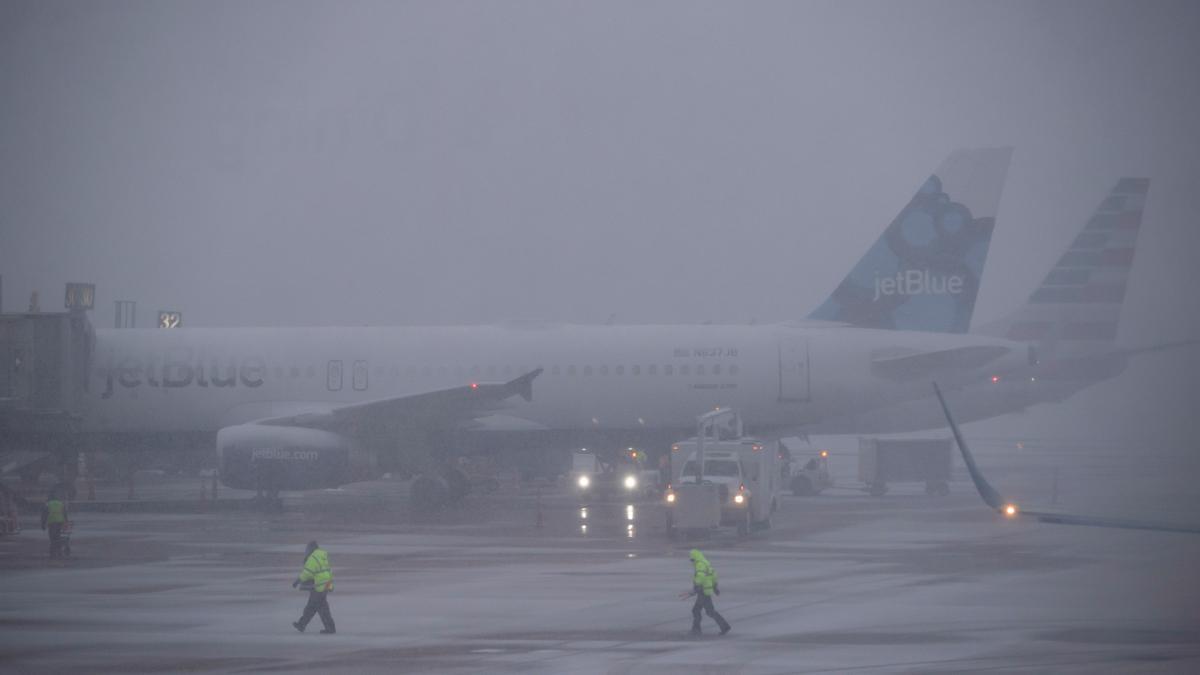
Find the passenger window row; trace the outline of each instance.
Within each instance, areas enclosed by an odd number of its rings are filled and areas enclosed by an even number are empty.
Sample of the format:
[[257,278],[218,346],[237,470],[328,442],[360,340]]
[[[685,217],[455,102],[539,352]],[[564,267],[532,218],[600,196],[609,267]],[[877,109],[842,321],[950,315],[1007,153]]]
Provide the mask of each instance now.
[[[579,367],[572,365],[564,366],[554,365],[545,371],[552,376],[594,376],[622,375],[671,376],[698,376],[727,374],[735,377],[740,372],[737,364],[728,365],[714,364],[707,368],[704,364],[697,364],[694,368],[689,364],[666,364],[661,366],[650,364],[645,366],[639,365],[596,366],[586,365]],[[510,378],[535,369],[526,365],[516,369],[512,366],[473,366],[468,369],[463,366],[423,366],[409,365],[403,368],[403,375],[411,378],[419,375],[424,377],[449,375],[477,377],[481,376],[492,377],[499,376]],[[272,373],[276,379],[301,377],[301,368],[296,366],[287,367],[273,366]],[[383,366],[375,366],[374,373],[375,378],[383,378],[387,373],[393,378],[401,378],[402,370],[400,366],[391,366],[389,370]],[[314,378],[317,372],[313,366],[304,368],[304,375],[308,378]]]

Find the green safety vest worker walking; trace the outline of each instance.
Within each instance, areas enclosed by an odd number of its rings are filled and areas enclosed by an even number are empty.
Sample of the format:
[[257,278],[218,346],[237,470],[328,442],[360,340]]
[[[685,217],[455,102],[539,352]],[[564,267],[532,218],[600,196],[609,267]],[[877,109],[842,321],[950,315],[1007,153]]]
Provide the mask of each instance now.
[[63,530],[69,520],[66,503],[59,499],[56,492],[51,492],[42,510],[41,519],[41,526],[44,531],[48,529],[49,541],[49,558],[56,559],[63,557],[64,549]]
[[730,625],[716,610],[713,603],[713,595],[719,595],[719,589],[716,572],[702,553],[697,548],[690,551],[690,559],[693,565],[693,590],[689,593],[684,593],[681,597],[689,597],[694,595],[696,599],[692,609],[693,621],[691,631],[692,635],[699,635],[701,631],[701,614],[702,610],[719,625],[721,636],[732,630]]
[[323,625],[322,634],[331,634],[336,632],[333,618],[328,603],[327,596],[333,589],[333,577],[327,553],[319,547],[316,541],[310,541],[306,548],[304,567],[292,585],[294,589],[298,587],[309,591],[309,597],[300,619],[292,624],[298,631],[303,632],[315,614],[319,614]]

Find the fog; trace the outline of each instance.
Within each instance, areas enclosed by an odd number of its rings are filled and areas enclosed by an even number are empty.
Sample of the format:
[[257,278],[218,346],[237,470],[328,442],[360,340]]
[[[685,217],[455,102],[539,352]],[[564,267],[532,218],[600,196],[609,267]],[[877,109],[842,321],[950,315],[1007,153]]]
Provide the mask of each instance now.
[[[1015,150],[975,316],[976,325],[1022,303],[1118,176],[1149,176],[1152,182],[1118,340],[1136,346],[1200,336],[1200,304],[1190,272],[1200,247],[1200,159],[1196,119],[1200,119],[1200,9],[1193,3],[1084,2],[891,2],[325,3],[5,2],[0,9],[0,258],[5,311],[24,309],[31,291],[41,290],[43,310],[57,307],[65,280],[97,283],[96,325],[111,326],[113,300],[136,299],[143,327],[157,309],[179,309],[189,326],[474,324],[524,318],[595,323],[773,322],[801,318],[824,299],[938,162],[958,146],[1013,145]],[[1140,358],[1126,374],[1070,401],[985,426],[1045,433],[1164,433],[1177,442],[1194,436],[1200,358],[1194,349]]]
[[[185,327],[494,325],[512,319],[586,324],[757,324],[802,320],[828,296],[930,174],[956,148],[1014,147],[972,323],[977,327],[1021,307],[1121,176],[1151,179],[1124,303],[1117,345],[1145,347],[1200,338],[1200,300],[1193,271],[1200,253],[1200,2],[0,0],[0,291],[3,313],[23,312],[35,290],[43,311],[59,311],[66,281],[95,283],[98,328],[114,326],[114,301],[137,301],[138,327],[150,328],[158,310],[180,310]],[[410,399],[407,406],[343,405],[367,391],[368,362],[271,363],[280,390],[305,386],[330,399],[322,410],[269,398],[266,362],[188,350],[181,359],[108,352],[98,369],[113,433],[24,435],[0,428],[0,568],[14,581],[0,606],[0,653],[15,672],[1200,672],[1200,538],[1161,531],[1038,523],[1036,509],[1189,527],[1200,522],[1200,344],[1136,356],[1122,374],[1065,401],[963,425],[981,468],[1022,518],[986,509],[957,459],[950,482],[896,479],[880,496],[853,435],[796,441],[791,469],[765,451],[723,485],[653,485],[655,472],[567,474],[541,431],[509,433],[487,457],[456,458],[480,449],[434,432],[483,412],[508,423],[492,399],[528,391],[454,383],[471,406]],[[292,591],[306,541],[319,539],[340,636],[291,622],[307,600],[328,597]],[[209,433],[173,429],[163,413],[161,434],[122,434],[124,407],[198,418],[202,400],[248,418],[224,427],[224,447]],[[706,580],[688,549],[698,545],[721,573],[717,605],[736,628],[725,637],[688,633],[691,584]],[[76,419],[16,409],[26,398],[1,399],[0,413],[66,429]],[[903,375],[908,345],[875,351],[902,363],[878,376]],[[354,455],[395,460],[359,474]],[[676,513],[716,520],[691,532]],[[784,346],[780,343],[778,400],[785,401]],[[73,540],[69,559],[58,559],[60,535]],[[303,467],[313,482],[279,484]]]

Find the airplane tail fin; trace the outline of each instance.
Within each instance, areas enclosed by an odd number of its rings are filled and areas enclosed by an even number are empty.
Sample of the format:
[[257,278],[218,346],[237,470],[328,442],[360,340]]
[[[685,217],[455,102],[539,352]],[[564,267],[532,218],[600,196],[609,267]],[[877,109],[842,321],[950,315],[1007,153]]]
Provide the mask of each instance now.
[[931,175],[844,280],[808,318],[846,323],[860,327],[934,332],[965,333],[969,328],[1012,150],[1006,147],[955,151]]
[[1065,357],[1088,356],[1111,352],[1117,336],[1119,317],[1134,256],[1136,242],[1149,185],[1149,179],[1125,177],[1119,180],[1109,192],[1073,242],[1022,307],[1005,317],[980,328],[980,333],[1031,343],[1039,355]]

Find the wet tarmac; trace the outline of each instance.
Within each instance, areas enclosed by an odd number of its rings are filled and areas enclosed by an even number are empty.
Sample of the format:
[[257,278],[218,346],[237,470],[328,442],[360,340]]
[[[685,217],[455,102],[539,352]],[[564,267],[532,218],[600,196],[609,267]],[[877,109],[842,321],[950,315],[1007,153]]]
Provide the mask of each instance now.
[[[982,507],[965,482],[956,480],[950,497],[928,497],[914,486],[900,486],[881,499],[844,489],[809,498],[784,497],[771,529],[740,540],[731,529],[694,541],[668,540],[659,503],[578,503],[570,494],[508,487],[431,517],[409,513],[404,483],[383,481],[290,497],[282,513],[222,511],[165,514],[79,512],[71,561],[51,566],[45,559],[46,539],[30,517],[22,534],[0,540],[0,566],[6,586],[0,609],[0,669],[9,672],[409,672],[676,673],[942,672],[1169,673],[1200,672],[1200,536],[1004,522]],[[337,582],[330,602],[339,633],[320,636],[318,619],[301,635],[292,628],[306,597],[290,588],[310,538],[328,549]],[[707,618],[702,638],[689,637],[690,602],[677,596],[690,588],[689,548],[702,547],[721,576],[717,606],[734,626],[722,637]]]

